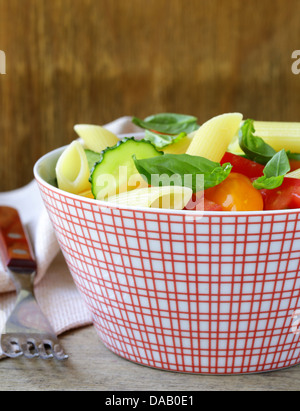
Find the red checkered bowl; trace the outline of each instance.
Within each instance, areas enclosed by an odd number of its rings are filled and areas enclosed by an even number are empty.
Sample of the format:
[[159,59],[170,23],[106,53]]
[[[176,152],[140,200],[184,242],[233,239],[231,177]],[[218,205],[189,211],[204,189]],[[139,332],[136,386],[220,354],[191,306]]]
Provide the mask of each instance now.
[[34,166],[34,173],[64,256],[75,283],[90,310],[97,333],[106,347],[122,357],[143,365],[171,371],[207,374],[230,374],[260,372],[280,369],[300,363],[300,210],[261,212],[200,212],[148,209],[119,206],[82,197],[62,191],[51,184],[55,178],[55,165],[63,147],[43,156]]

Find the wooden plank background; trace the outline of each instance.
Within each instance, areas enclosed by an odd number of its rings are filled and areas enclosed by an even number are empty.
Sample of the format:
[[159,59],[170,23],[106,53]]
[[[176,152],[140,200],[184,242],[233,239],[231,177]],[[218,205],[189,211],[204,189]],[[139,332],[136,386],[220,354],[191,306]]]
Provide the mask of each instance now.
[[293,50],[300,49],[300,0],[38,0],[0,0],[0,49],[6,52],[6,74],[0,77],[0,191],[14,189],[27,183],[33,178],[32,169],[34,162],[46,152],[71,141],[75,136],[72,128],[75,123],[90,123],[103,124],[123,115],[135,115],[141,117],[164,111],[194,114],[202,122],[217,114],[230,111],[240,111],[247,117],[264,120],[298,121],[300,105],[300,75],[294,75],[291,70]]

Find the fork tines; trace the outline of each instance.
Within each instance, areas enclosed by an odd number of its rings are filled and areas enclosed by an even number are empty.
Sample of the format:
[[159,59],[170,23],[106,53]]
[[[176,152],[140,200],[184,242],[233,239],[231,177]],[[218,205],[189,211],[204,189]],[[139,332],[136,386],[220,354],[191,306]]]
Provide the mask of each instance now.
[[28,359],[38,357],[42,359],[48,359],[55,358],[59,360],[64,360],[68,358],[58,341],[48,340],[42,340],[31,336],[27,338],[25,335],[19,335],[3,334],[1,337],[1,344],[3,352],[5,355],[11,358],[15,358],[19,357],[23,355]]

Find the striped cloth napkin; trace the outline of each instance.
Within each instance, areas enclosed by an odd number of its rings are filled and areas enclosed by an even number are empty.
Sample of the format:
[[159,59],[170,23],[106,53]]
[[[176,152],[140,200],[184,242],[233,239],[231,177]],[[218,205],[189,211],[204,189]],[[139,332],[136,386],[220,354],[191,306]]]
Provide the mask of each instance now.
[[[17,190],[0,193],[0,205],[15,207],[19,211],[22,221],[27,229],[33,246],[38,268],[35,283],[35,293],[37,301],[58,335],[68,330],[81,327],[92,323],[91,316],[83,300],[76,289],[69,271],[58,245],[52,226],[38,190],[37,184],[34,180],[27,185]],[[13,308],[16,298],[16,293],[13,283],[0,263],[0,333],[3,328],[7,317]],[[116,134],[133,133],[138,131],[131,121],[131,117],[122,117],[104,126]],[[0,348],[0,356],[2,357]]]

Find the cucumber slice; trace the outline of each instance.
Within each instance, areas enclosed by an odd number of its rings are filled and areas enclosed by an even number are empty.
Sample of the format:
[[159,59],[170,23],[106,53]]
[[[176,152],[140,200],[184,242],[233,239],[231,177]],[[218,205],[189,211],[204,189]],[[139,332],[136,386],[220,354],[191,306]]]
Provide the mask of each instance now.
[[141,176],[135,166],[132,156],[135,155],[137,159],[144,159],[151,158],[156,156],[163,155],[163,152],[157,150],[153,144],[145,140],[135,140],[133,136],[132,138],[126,138],[122,140],[114,146],[108,148],[101,153],[101,157],[99,162],[95,164],[91,172],[90,180],[93,194],[96,199],[101,200],[107,200],[108,197],[118,194],[122,192],[129,191],[141,186],[147,186],[147,184]]

